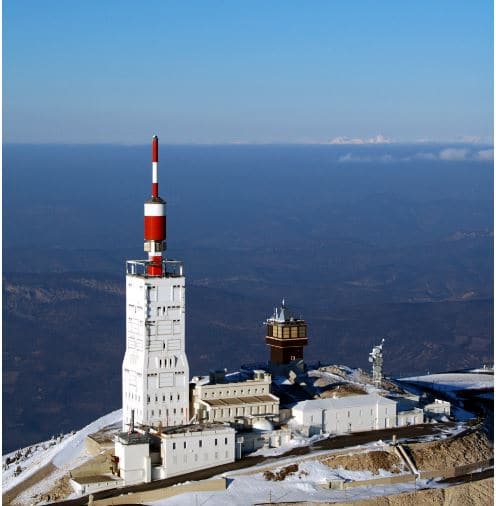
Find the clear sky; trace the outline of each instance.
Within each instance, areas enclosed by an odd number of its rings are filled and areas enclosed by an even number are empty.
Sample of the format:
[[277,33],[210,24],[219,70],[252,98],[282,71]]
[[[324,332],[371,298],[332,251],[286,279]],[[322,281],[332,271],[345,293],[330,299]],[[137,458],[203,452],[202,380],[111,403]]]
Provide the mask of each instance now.
[[325,142],[337,136],[370,137],[380,134],[398,141],[449,141],[467,136],[492,139],[493,109],[493,1],[428,0],[402,1],[335,0],[317,1],[267,0],[225,1],[23,0],[3,0],[3,59],[4,142],[146,143],[156,131],[164,143],[285,142]]

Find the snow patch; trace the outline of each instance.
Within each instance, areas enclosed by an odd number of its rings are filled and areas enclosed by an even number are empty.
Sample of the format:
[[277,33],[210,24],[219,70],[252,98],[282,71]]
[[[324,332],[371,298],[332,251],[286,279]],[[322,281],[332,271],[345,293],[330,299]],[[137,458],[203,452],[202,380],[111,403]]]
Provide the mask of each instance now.
[[[92,457],[85,452],[84,441],[87,436],[104,428],[122,422],[122,410],[116,410],[94,421],[76,433],[64,435],[60,441],[54,444],[53,440],[31,445],[31,454],[19,463],[12,463],[2,474],[2,488],[4,493],[27,479],[44,466],[52,463],[57,469],[53,473],[25,491],[18,499],[23,504],[31,503],[29,499],[34,495],[45,493],[52,488],[56,481],[73,468],[83,463]],[[18,476],[13,476],[17,465],[21,465],[22,471]],[[7,458],[13,457],[16,451],[2,457],[5,465]],[[24,456],[29,446],[20,451]]]

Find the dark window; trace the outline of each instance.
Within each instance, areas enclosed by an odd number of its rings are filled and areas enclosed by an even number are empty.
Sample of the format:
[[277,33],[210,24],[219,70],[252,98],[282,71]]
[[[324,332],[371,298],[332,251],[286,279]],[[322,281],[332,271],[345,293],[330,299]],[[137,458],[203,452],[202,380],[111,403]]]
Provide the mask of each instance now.
[[217,438],[216,440],[215,438],[214,443],[217,447],[218,442]]
[[202,447],[202,440],[199,440],[199,447]]

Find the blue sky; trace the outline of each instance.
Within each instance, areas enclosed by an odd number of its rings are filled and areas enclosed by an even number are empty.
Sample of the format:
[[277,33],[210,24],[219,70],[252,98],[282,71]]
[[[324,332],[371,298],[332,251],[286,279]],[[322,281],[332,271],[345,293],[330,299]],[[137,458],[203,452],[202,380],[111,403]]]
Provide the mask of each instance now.
[[446,0],[405,2],[381,0],[275,1],[97,1],[3,0],[3,73],[4,142],[69,143],[146,143],[154,131],[167,143],[326,142],[336,137],[368,138],[381,134],[395,141],[448,141],[472,137],[492,140],[493,114],[493,8],[491,0],[464,1]]

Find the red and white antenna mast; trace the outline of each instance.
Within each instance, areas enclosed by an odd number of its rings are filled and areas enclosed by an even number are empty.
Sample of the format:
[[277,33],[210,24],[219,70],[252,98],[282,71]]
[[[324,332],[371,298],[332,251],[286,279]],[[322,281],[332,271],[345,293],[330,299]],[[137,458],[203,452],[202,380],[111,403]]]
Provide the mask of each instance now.
[[147,274],[151,276],[162,276],[163,272],[162,261],[162,255],[166,248],[166,203],[158,196],[158,138],[155,134],[152,139],[152,191],[151,198],[146,201],[144,205],[144,250],[148,252],[150,264],[147,267]]

